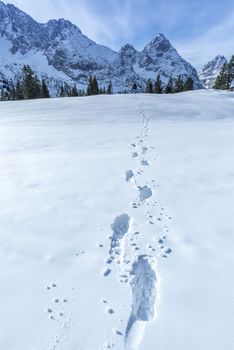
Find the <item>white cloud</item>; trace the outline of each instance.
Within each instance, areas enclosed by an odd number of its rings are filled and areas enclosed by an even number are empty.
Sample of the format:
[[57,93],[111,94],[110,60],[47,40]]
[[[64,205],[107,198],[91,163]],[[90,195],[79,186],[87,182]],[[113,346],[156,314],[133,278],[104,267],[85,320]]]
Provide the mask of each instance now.
[[[186,1],[178,2],[178,6],[171,6],[170,2],[146,0],[135,0],[101,1],[95,4],[92,0],[42,0],[35,2],[24,0],[8,0],[13,4],[32,16],[36,21],[45,22],[53,18],[57,19],[62,17],[68,19],[79,27],[83,33],[99,43],[106,45],[115,49],[119,49],[121,45],[129,42],[134,45],[139,49],[161,31],[169,35],[169,40],[171,34],[174,39],[173,43],[183,57],[190,62],[198,69],[218,54],[223,54],[228,57],[234,53],[234,12],[225,20],[212,27],[206,32],[201,35],[194,36],[189,39],[187,35],[183,40],[178,40],[175,30],[179,23],[183,23],[183,19],[188,17],[190,9]],[[199,13],[196,17],[197,21],[197,26],[195,29],[200,25]],[[201,17],[201,26],[204,18]],[[187,20],[185,25],[189,25]]]
[[234,11],[223,21],[212,27],[206,32],[193,39],[191,39],[188,43],[188,39],[182,41],[177,43],[177,48],[180,54],[197,68],[201,68],[205,64],[219,54],[224,55],[228,58],[234,53]]

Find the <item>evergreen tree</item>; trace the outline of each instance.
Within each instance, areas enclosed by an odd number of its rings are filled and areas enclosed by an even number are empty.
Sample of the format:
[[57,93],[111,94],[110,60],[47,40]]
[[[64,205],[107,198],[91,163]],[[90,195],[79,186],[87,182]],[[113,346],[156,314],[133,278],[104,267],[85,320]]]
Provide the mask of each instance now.
[[162,83],[160,76],[160,74],[158,74],[158,75],[155,82],[154,87],[154,93],[161,94],[163,92]]
[[229,88],[231,83],[234,79],[234,56],[233,54],[228,64],[229,76]]
[[135,93],[137,92],[137,84],[135,83],[133,83],[132,88],[132,92]]
[[92,80],[92,95],[97,95],[99,94],[99,90],[98,83],[95,75]]
[[174,92],[178,93],[184,91],[184,83],[182,77],[179,75],[175,82],[174,91]]
[[90,76],[89,78],[89,80],[87,90],[87,94],[88,96],[93,95],[98,95],[99,93],[99,88],[98,83],[95,75],[94,77]]
[[145,93],[153,93],[153,84],[151,80],[152,79],[148,79],[146,85]]
[[65,97],[64,87],[63,84],[60,88],[59,93],[59,97]]
[[32,99],[40,97],[40,83],[37,77],[38,76],[34,76],[34,73],[29,65],[24,65],[22,71],[23,75],[22,84],[23,95],[25,99]]
[[16,100],[16,89],[14,85],[11,85],[9,92],[9,99],[12,100]]
[[71,90],[70,86],[66,83],[64,83],[64,96],[67,97],[71,97]]
[[47,86],[44,79],[42,79],[41,84],[40,93],[40,97],[43,98],[50,98],[50,94]]
[[112,82],[110,81],[107,88],[106,93],[108,94],[112,94],[113,92]]
[[91,75],[89,78],[87,90],[87,96],[93,95],[92,94],[92,88],[93,80]]
[[170,77],[168,82],[166,86],[165,93],[170,94],[168,93],[173,93],[173,81],[172,77]]
[[18,79],[17,78],[16,86],[15,90],[16,90],[15,96],[16,100],[22,100],[24,99],[23,90],[22,82]]
[[215,90],[216,89],[228,90],[230,87],[230,82],[229,65],[228,63],[225,63],[222,68],[219,75],[217,77],[214,86]]
[[72,88],[71,92],[71,96],[73,97],[77,97],[78,95],[78,93],[76,85],[75,84]]
[[192,78],[190,77],[188,77],[184,84],[184,91],[189,91],[194,89],[194,83]]

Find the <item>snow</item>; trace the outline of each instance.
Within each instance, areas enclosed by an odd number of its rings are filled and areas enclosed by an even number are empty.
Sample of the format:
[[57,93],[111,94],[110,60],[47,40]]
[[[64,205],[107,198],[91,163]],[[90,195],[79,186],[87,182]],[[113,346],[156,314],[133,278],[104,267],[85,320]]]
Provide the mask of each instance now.
[[[234,144],[234,93],[202,90],[173,95],[120,95],[10,102],[0,102],[0,191],[1,195],[0,210],[0,308],[1,312],[0,349],[8,350],[135,349],[211,350],[233,349],[234,302],[233,257],[234,241],[233,227],[234,173],[232,168]],[[151,196],[141,201],[140,195],[143,188],[151,191]],[[142,161],[148,161],[148,166],[143,166]]]

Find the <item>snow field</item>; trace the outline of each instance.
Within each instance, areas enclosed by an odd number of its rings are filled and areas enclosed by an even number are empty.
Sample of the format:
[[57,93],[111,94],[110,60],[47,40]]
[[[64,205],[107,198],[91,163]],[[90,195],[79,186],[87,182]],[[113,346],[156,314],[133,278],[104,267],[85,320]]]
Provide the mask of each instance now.
[[0,194],[0,252],[1,272],[0,306],[3,321],[0,326],[0,348],[8,350],[83,349],[93,350],[100,349],[178,349],[206,350],[231,349],[233,342],[232,327],[234,314],[233,293],[233,225],[234,173],[232,169],[234,124],[233,119],[233,94],[208,91],[198,91],[170,96],[141,95],[109,96],[0,103]]

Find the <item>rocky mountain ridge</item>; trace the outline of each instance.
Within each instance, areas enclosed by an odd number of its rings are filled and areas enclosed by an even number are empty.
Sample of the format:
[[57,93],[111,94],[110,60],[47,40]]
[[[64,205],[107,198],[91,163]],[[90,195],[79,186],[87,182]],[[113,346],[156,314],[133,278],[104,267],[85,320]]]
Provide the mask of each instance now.
[[189,77],[193,78],[195,88],[202,88],[201,84],[195,69],[181,57],[166,37],[162,34],[157,35],[140,53],[132,45],[128,44],[121,48],[119,52],[98,44],[84,35],[78,27],[65,19],[51,20],[44,24],[39,23],[13,5],[0,2],[0,80],[15,79],[20,73],[23,64],[29,64],[38,74],[46,80],[51,90],[56,90],[57,86],[65,82],[76,84],[78,88],[86,88],[87,80],[90,75],[96,75],[101,86],[106,86],[111,79],[115,92],[129,91],[133,83],[137,84],[139,90],[144,90],[147,79],[154,79],[159,73],[165,85],[171,76],[175,78],[181,75],[185,80]]
[[222,55],[218,55],[212,60],[207,63],[199,73],[199,77],[201,82],[205,88],[211,88],[213,87],[217,77],[219,74],[224,64],[227,63],[227,59],[223,56]]

